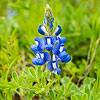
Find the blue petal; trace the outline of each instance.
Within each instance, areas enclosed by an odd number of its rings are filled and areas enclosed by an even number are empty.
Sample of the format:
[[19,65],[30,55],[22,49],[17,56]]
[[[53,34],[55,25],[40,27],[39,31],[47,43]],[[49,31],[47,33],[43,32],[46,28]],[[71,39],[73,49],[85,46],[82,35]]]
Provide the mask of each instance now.
[[59,43],[62,44],[60,43],[65,43],[66,42],[66,38],[64,37],[59,37]]
[[57,74],[59,75],[61,73],[61,69],[59,68],[57,68]]
[[56,33],[55,34],[56,36],[60,34],[62,30],[60,26],[58,24],[58,28],[56,29],[58,29]]
[[46,24],[46,19],[44,19],[44,24]]
[[54,20],[54,16],[52,19],[52,23]]
[[42,59],[34,58],[32,61],[33,64],[36,65],[41,65],[45,64],[45,61]]
[[47,17],[47,21],[50,22],[49,19],[49,17]]
[[38,45],[39,49],[43,50],[45,45],[44,42],[44,40],[42,38],[36,37],[37,38],[33,39],[39,43]]
[[52,37],[52,44],[55,45],[56,43],[56,38],[54,37]]
[[53,67],[51,62],[50,60],[47,64],[47,69],[51,71],[53,71]]
[[36,60],[38,59],[36,58],[35,57],[32,61],[33,64],[36,65],[37,65]]
[[47,40],[48,39],[50,39],[51,44],[54,45],[56,41],[57,40],[53,37],[51,36],[47,36],[43,38],[45,45],[48,45]]
[[44,60],[46,61],[50,61],[51,60],[51,56],[48,52],[44,52]]
[[41,35],[45,35],[45,33],[41,28],[42,25],[40,25],[38,29],[38,31]]
[[53,49],[53,45],[45,45],[45,47],[47,51],[51,51]]
[[53,54],[58,55],[60,53],[59,49],[60,47],[58,43],[53,49]]
[[58,45],[63,46],[64,46],[64,43],[62,43]]
[[63,59],[67,57],[69,55],[64,51],[60,53],[59,52],[58,57],[61,59]]
[[66,51],[66,48],[63,48],[63,51]]
[[71,60],[71,56],[68,55],[67,57],[61,60],[61,62],[67,63],[68,62]]
[[33,45],[29,48],[31,48],[31,50],[35,52],[39,50],[38,46],[37,45]]
[[53,25],[51,21],[50,25],[50,29],[53,28]]

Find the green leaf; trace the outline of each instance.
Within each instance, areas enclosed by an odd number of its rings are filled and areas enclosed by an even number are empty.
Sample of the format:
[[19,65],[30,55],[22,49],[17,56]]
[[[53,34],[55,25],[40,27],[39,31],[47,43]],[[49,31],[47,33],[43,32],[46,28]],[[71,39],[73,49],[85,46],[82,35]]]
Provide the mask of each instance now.
[[72,95],[71,98],[71,100],[78,100],[76,96],[74,95]]
[[7,99],[9,100],[13,100],[12,97],[11,91],[9,90],[8,89],[7,95]]
[[90,97],[90,89],[89,85],[86,85],[85,88],[85,93],[88,94],[88,100]]
[[84,82],[85,86],[86,84],[90,84],[91,82],[90,78],[86,77],[88,78],[85,78]]
[[69,80],[68,77],[64,77],[61,79],[61,83],[65,86],[66,86]]
[[20,76],[18,81],[19,85],[21,85],[23,81],[23,76]]
[[29,70],[31,74],[34,78],[36,78],[35,69],[31,67]]
[[25,67],[24,70],[26,73],[29,73],[29,68],[27,67]]
[[47,89],[48,88],[55,82],[58,80],[53,80],[51,81],[47,84],[45,88]]
[[53,91],[51,90],[49,90],[49,96],[50,96],[52,100],[55,100],[55,96]]
[[67,98],[75,93],[73,92],[68,92],[67,94],[66,92],[63,98],[66,97]]
[[41,66],[38,66],[37,69],[37,74],[36,74],[38,81],[39,81],[42,76],[42,73]]
[[35,92],[37,94],[39,94],[45,91],[45,88],[41,88],[40,90]]
[[88,100],[88,96],[85,92],[85,95],[84,93],[81,100]]
[[16,72],[13,72],[12,75],[13,80],[17,83],[18,83],[18,76]]
[[63,97],[63,92],[65,91],[60,91],[58,95],[57,96],[56,100],[61,100],[62,95]]
[[11,87],[10,85],[0,84],[0,89],[7,89]]
[[41,81],[42,85],[42,87],[45,87],[46,83],[46,80],[44,76],[43,76]]
[[5,79],[7,82],[7,79],[9,72],[11,69],[13,65],[17,60],[20,56],[17,56],[11,63],[9,66],[9,67],[6,74]]
[[72,81],[73,77],[72,76],[65,87],[65,90],[68,92],[70,89],[72,85],[71,79]]
[[75,96],[79,99],[77,100],[81,100],[81,95],[79,94],[75,94]]
[[77,93],[81,95],[82,93],[78,87],[73,83],[72,87],[71,88],[72,91],[76,94]]

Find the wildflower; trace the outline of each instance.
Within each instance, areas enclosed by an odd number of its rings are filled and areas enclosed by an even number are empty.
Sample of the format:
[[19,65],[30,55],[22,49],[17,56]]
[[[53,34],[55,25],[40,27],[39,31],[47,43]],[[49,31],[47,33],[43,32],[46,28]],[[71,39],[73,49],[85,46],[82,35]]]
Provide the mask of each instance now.
[[[45,11],[44,22],[43,20],[43,25],[40,25],[38,29],[38,31],[41,35],[45,35],[45,37],[43,39],[38,37],[36,38],[35,39],[36,45],[32,45],[31,48],[31,50],[35,52],[36,58],[33,59],[32,62],[34,65],[42,65],[47,64],[47,68],[48,70],[53,72],[55,74],[59,75],[61,72],[61,70],[58,65],[60,62],[65,63],[69,62],[71,60],[71,56],[67,54],[66,49],[65,47],[64,49],[65,41],[66,43],[66,38],[64,37],[59,36],[61,35],[61,32],[62,30],[60,25],[59,24],[53,33],[54,28],[53,25],[54,19],[51,8],[50,8],[48,4]],[[46,51],[48,52],[44,52],[44,48]]]

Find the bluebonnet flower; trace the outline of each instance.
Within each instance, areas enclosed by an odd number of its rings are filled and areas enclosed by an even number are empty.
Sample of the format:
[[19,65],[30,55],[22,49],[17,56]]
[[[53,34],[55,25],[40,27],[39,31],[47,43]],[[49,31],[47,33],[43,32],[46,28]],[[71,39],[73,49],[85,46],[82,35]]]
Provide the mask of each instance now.
[[54,71],[52,72],[59,75],[61,73],[61,69],[59,68],[58,67],[58,62],[56,61],[49,61],[47,64],[47,69],[51,71]]
[[[53,26],[54,18],[52,14],[51,8],[47,5],[45,12],[45,16],[44,20],[43,25],[40,25],[38,29],[38,31],[41,35],[45,35],[45,37],[43,39],[38,37],[35,38],[36,45],[32,45],[31,48],[31,50],[35,52],[36,58],[33,59],[32,62],[34,65],[42,65],[47,64],[47,68],[48,70],[53,72],[55,74],[59,75],[61,73],[61,69],[59,68],[58,63],[63,62],[61,63],[66,63],[70,61],[71,60],[71,56],[67,54],[66,49],[65,47],[64,49],[65,41],[66,43],[66,38],[64,37],[60,37],[61,33],[62,30],[60,26],[58,25],[54,32],[53,33],[54,28]],[[44,48],[46,51],[48,52],[44,52]]]
[[56,40],[59,44],[64,43],[66,42],[66,38],[64,37],[57,36],[56,38],[55,36]]
[[45,62],[50,60],[51,58],[50,54],[47,52],[37,52],[35,53],[36,57],[36,58],[33,59],[32,62],[34,65],[41,65],[45,64]]
[[56,46],[53,48],[53,52],[56,56],[57,55],[61,52],[67,50],[64,48],[64,44],[63,43],[61,44],[54,45]]
[[43,50],[45,45],[44,46],[44,42],[42,38],[37,37],[34,39],[36,43],[36,45],[32,45],[31,48],[31,50],[35,52],[42,51]]
[[53,34],[53,35],[58,36],[61,32],[62,30],[60,26],[58,25],[56,29]]
[[38,29],[38,32],[42,35],[48,34],[47,33],[46,28],[42,25],[40,25]]
[[54,37],[50,36],[45,37],[43,39],[45,44],[45,48],[47,51],[51,51],[52,50],[55,43],[56,42]]

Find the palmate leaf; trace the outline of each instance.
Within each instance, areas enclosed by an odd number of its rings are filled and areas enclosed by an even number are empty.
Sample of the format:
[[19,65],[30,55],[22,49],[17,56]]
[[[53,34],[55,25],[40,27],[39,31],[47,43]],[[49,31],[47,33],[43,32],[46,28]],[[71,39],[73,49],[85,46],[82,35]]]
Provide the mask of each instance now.
[[32,68],[26,67],[22,70],[24,70],[25,74],[27,77],[26,78],[34,82],[37,82],[38,80],[36,76],[37,74],[36,75],[36,70],[35,69],[31,67]]

